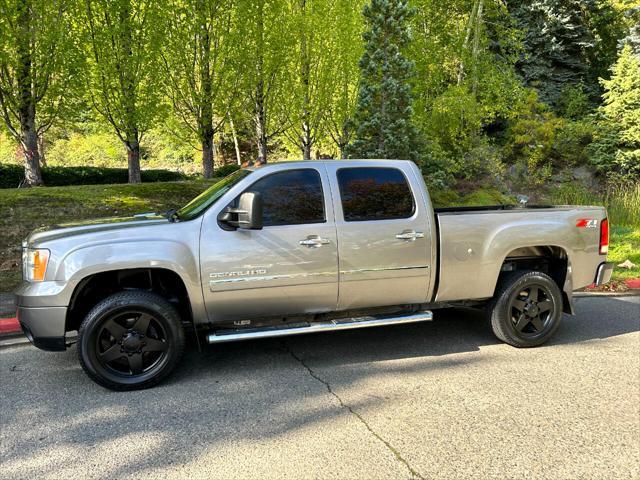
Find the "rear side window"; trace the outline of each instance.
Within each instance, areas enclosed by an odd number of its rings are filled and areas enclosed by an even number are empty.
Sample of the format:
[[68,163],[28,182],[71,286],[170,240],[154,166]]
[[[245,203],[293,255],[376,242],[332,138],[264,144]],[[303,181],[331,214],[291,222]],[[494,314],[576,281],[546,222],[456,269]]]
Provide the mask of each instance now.
[[280,172],[269,175],[257,181],[246,190],[261,193],[263,200],[263,226],[271,226],[321,223],[325,222],[324,200],[321,179],[319,173],[314,169],[301,169]]
[[339,185],[344,216],[345,221],[356,221],[379,220],[407,218],[413,215],[415,208],[413,196],[404,174],[396,168],[366,168],[346,168],[338,170],[337,175]]

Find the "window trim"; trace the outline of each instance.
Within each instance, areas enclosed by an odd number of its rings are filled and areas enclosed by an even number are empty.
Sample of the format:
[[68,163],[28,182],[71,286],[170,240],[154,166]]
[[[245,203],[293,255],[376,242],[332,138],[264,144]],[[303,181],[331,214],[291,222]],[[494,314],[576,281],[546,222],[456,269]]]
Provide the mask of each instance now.
[[264,228],[286,227],[304,225],[315,225],[327,223],[327,215],[325,191],[323,183],[322,172],[316,168],[310,167],[303,167],[293,169],[279,170],[265,174],[265,175],[257,179],[235,197],[229,204],[230,205],[235,203],[243,193],[250,191],[255,184],[271,176],[293,172],[307,171],[308,170],[316,173],[320,182],[320,189],[322,200],[322,210],[323,220],[319,222],[290,223],[275,225],[263,225]]
[[[413,218],[417,211],[417,203],[414,191],[408,177],[401,168],[393,166],[351,166],[347,167],[341,167],[336,170],[336,181],[340,198],[340,203],[342,218],[344,222],[352,223],[365,222],[377,222],[393,220],[401,220]],[[397,170],[401,174],[405,181],[412,199],[412,206],[411,213],[407,216],[400,216],[380,218],[371,218],[355,220],[347,220],[345,215],[342,188],[339,175],[341,171],[358,169]]]

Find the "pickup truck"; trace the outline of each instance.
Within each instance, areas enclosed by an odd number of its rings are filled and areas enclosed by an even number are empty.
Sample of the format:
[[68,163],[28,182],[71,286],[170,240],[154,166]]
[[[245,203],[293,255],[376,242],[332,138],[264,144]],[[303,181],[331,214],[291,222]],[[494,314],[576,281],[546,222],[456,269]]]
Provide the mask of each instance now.
[[604,207],[549,206],[507,206],[433,209],[421,171],[412,162],[399,160],[330,160],[279,163],[235,171],[178,210],[50,227],[34,231],[23,244],[23,282],[17,291],[18,317],[24,332],[36,347],[54,352],[68,348],[68,332],[77,331],[77,353],[82,367],[91,379],[112,390],[147,388],[165,378],[177,364],[185,347],[185,331],[194,336],[198,345],[250,339],[428,321],[436,308],[459,306],[485,308],[494,335],[514,347],[534,347],[548,340],[559,327],[563,313],[573,314],[572,291],[591,284],[608,282],[613,266],[607,262],[608,222]]

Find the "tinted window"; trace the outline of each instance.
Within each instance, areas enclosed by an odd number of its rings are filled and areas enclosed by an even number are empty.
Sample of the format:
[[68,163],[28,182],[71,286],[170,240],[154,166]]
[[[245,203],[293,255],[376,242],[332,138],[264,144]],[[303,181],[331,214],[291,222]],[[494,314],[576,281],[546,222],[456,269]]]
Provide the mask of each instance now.
[[315,169],[299,169],[271,174],[256,182],[246,190],[262,193],[264,211],[263,218],[263,226],[269,226],[315,223],[321,223],[325,221],[324,208],[324,200],[320,176]]
[[414,204],[413,197],[406,179],[400,170],[393,168],[348,168],[338,170],[337,174],[345,221],[379,220],[405,218],[412,216],[414,211]]

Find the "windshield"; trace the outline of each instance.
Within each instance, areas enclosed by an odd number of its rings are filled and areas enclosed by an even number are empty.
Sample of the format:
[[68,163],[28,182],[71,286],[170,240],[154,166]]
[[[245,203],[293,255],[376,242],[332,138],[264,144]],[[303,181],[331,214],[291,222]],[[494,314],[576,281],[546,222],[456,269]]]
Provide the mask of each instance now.
[[216,183],[192,200],[186,205],[177,211],[175,214],[179,220],[189,220],[196,217],[206,210],[228,191],[237,183],[251,173],[251,171],[242,169],[235,172]]

